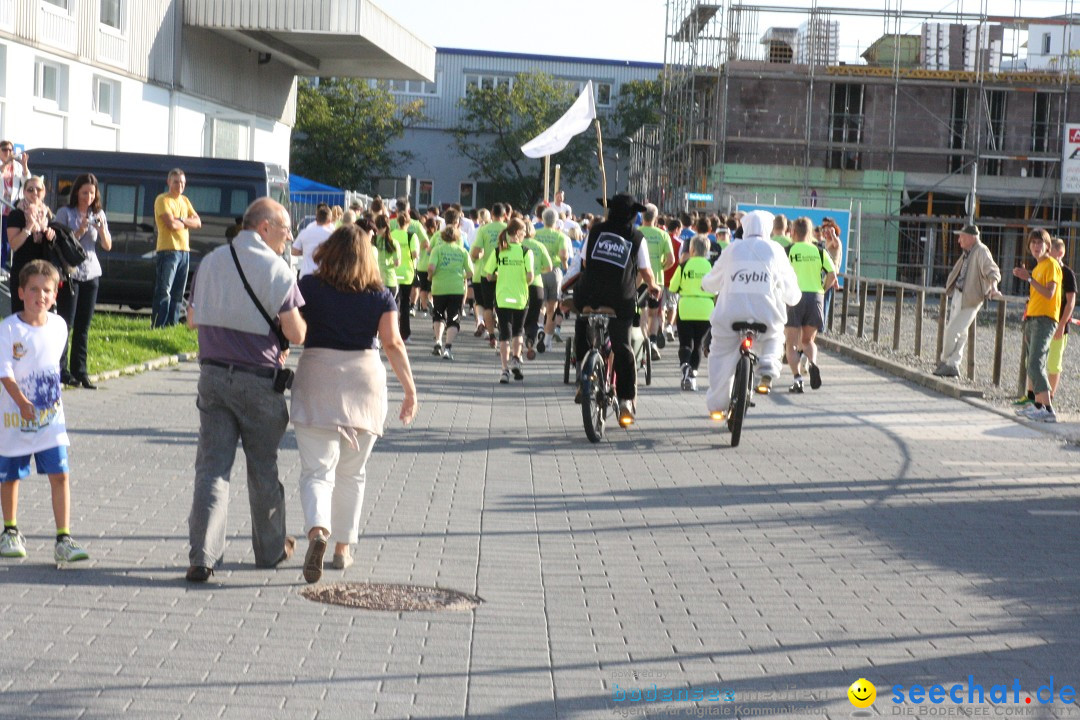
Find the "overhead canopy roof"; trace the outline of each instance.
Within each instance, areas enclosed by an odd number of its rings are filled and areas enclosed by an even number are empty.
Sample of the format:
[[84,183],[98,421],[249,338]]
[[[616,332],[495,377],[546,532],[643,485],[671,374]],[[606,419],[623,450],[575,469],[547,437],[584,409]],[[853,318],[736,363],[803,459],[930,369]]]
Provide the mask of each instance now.
[[369,0],[184,0],[184,21],[186,25],[216,32],[236,42],[291,65],[301,75],[425,80],[434,81],[435,50]]

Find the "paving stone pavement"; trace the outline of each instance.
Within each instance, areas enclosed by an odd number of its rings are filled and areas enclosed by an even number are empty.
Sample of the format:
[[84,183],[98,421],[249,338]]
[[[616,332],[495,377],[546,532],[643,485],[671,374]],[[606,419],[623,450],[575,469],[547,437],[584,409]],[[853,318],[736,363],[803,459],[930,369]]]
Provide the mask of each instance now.
[[[751,410],[739,449],[704,417],[703,394],[681,393],[672,346],[639,401],[639,424],[594,446],[586,440],[569,388],[561,383],[561,346],[527,364],[525,382],[499,386],[494,354],[470,336],[456,344],[453,364],[430,356],[425,324],[417,319],[413,358],[422,409],[409,429],[394,421],[371,459],[357,563],[344,573],[328,569],[325,578],[436,585],[479,595],[485,602],[472,613],[379,613],[316,604],[302,597],[301,558],[270,572],[252,566],[242,452],[235,468],[226,564],[205,587],[183,582],[197,424],[194,363],[103,383],[99,391],[68,391],[65,400],[73,441],[73,530],[93,556],[82,568],[54,569],[48,485],[37,477],[23,483],[19,519],[28,540],[28,559],[0,561],[0,718],[599,718],[615,716],[851,716],[845,688],[862,676],[879,688],[872,715],[927,710],[927,705],[897,708],[889,700],[892,685],[966,683],[969,675],[986,687],[1019,679],[1027,697],[1054,675],[1056,686],[1080,684],[1077,450],[1029,427],[830,355],[821,360],[825,387],[796,397],[780,389]],[[302,535],[296,444],[290,431],[279,458],[292,533]],[[1065,718],[1076,706],[1025,704],[1004,710]],[[664,689],[698,701],[662,702]]]

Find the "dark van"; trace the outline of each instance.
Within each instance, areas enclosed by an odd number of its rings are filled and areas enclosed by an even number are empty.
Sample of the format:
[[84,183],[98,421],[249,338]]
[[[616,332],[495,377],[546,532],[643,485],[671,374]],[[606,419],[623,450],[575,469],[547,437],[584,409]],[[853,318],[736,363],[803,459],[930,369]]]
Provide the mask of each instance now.
[[126,305],[136,308],[149,307],[153,294],[157,235],[153,202],[159,194],[167,191],[168,170],[179,168],[185,172],[187,184],[184,192],[202,219],[202,229],[190,231],[191,273],[195,271],[201,257],[226,241],[225,232],[255,198],[268,196],[287,206],[289,194],[287,173],[280,166],[258,162],[211,158],[66,149],[39,148],[28,151],[30,169],[33,174],[46,176],[48,206],[54,209],[67,204],[70,188],[78,174],[91,172],[99,179],[102,200],[113,239],[112,251],[99,253],[103,271],[98,296],[98,303]]

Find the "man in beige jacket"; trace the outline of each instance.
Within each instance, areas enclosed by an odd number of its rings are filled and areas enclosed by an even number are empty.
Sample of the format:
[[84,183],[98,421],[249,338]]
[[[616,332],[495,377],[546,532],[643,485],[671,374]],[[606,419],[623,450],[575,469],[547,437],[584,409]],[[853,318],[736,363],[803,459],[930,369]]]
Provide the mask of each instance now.
[[985,299],[997,299],[1002,296],[998,289],[1001,273],[989,250],[980,240],[980,229],[974,225],[968,225],[956,232],[963,253],[948,276],[945,289],[945,297],[949,297],[950,317],[945,329],[940,363],[932,374],[944,377],[959,377],[959,364],[965,348],[969,327],[974,320]]

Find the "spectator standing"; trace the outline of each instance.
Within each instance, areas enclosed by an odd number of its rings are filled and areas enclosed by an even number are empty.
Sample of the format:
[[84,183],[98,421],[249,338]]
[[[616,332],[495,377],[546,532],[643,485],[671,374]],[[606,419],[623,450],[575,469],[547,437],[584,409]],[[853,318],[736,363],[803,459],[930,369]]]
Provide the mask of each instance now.
[[[0,189],[4,202],[0,211],[2,215],[2,229],[0,229],[0,239],[2,243],[0,250],[0,268],[9,269],[11,261],[7,232],[7,220],[12,208],[8,205],[15,205],[22,197],[22,184],[31,177],[28,167],[28,159],[25,152],[16,157],[13,142],[6,140],[0,140],[0,175],[2,182]],[[17,277],[10,285],[14,285],[18,282]]]
[[86,259],[68,274],[69,289],[58,295],[58,311],[71,330],[70,366],[66,342],[60,360],[60,370],[62,382],[69,385],[78,385],[91,390],[97,388],[89,379],[87,361],[89,332],[95,309],[102,269],[97,253],[98,244],[105,251],[111,251],[112,239],[106,216],[101,207],[100,191],[97,179],[93,174],[83,174],[76,177],[71,188],[68,205],[59,209],[56,220],[71,230],[87,255]]
[[[207,582],[224,553],[230,476],[239,440],[246,456],[248,495],[252,524],[252,540],[256,566],[272,567],[291,557],[296,541],[286,535],[284,488],[279,480],[277,461],[278,448],[289,421],[284,395],[290,375],[282,370],[289,343],[303,344],[307,326],[298,309],[304,304],[294,274],[282,257],[290,238],[290,219],[284,207],[269,198],[259,198],[244,213],[244,229],[231,244],[220,247],[203,257],[195,282],[187,323],[198,331],[201,372],[198,384],[199,430],[192,507],[189,517],[190,565],[185,578],[190,582]],[[249,295],[240,279],[241,271],[256,297]]]
[[168,191],[157,196],[153,205],[158,234],[155,261],[156,271],[151,313],[152,328],[163,327],[177,324],[186,286],[190,263],[189,230],[201,228],[201,220],[190,201],[183,193],[186,186],[186,177],[183,169],[175,168],[169,172],[167,177]]
[[[37,259],[49,260],[49,245],[55,237],[55,231],[48,226],[52,218],[52,212],[44,203],[45,191],[44,177],[32,176],[23,184],[23,197],[8,216],[6,236],[12,252],[11,269],[11,276],[17,284],[21,269],[30,262]],[[12,313],[19,313],[23,308],[23,302],[17,293],[11,296]]]
[[1029,299],[1025,313],[1024,336],[1027,343],[1027,373],[1034,396],[1032,405],[1021,410],[1020,414],[1034,421],[1053,423],[1058,420],[1051,404],[1047,364],[1049,348],[1058,323],[1061,309],[1062,275],[1061,266],[1050,256],[1051,238],[1046,230],[1037,227],[1028,234],[1029,250],[1038,263],[1032,272],[1022,266],[1013,269],[1013,275],[1029,284]]
[[967,225],[956,233],[963,253],[950,272],[945,285],[945,296],[949,298],[951,316],[944,332],[941,360],[933,374],[944,377],[958,377],[960,362],[966,345],[969,327],[974,320],[985,299],[996,299],[1002,296],[998,289],[1001,273],[988,248],[980,240],[980,229],[975,225]]
[[1054,238],[1052,242],[1051,255],[1060,264],[1062,272],[1062,284],[1061,309],[1058,323],[1049,350],[1047,367],[1050,386],[1051,400],[1055,397],[1063,366],[1063,357],[1068,341],[1069,328],[1075,307],[1076,293],[1076,277],[1074,271],[1063,262],[1066,248],[1064,240],[1060,238]]
[[0,536],[0,557],[26,557],[24,538],[17,528],[17,514],[19,481],[30,474],[30,461],[33,456],[39,474],[47,474],[50,483],[56,532],[54,559],[58,564],[88,560],[88,554],[70,535],[70,492],[67,448],[69,444],[61,396],[59,358],[68,334],[63,319],[49,311],[55,302],[59,279],[58,270],[46,260],[33,260],[18,275],[18,294],[23,301],[23,309],[0,323],[0,382],[4,386],[0,407],[6,420],[0,434],[0,495],[5,529]]
[[315,222],[310,224],[301,231],[292,243],[291,252],[293,256],[301,257],[300,278],[314,273],[316,266],[313,256],[315,251],[321,243],[325,241],[335,229],[330,208],[327,204],[321,203],[316,206]]

